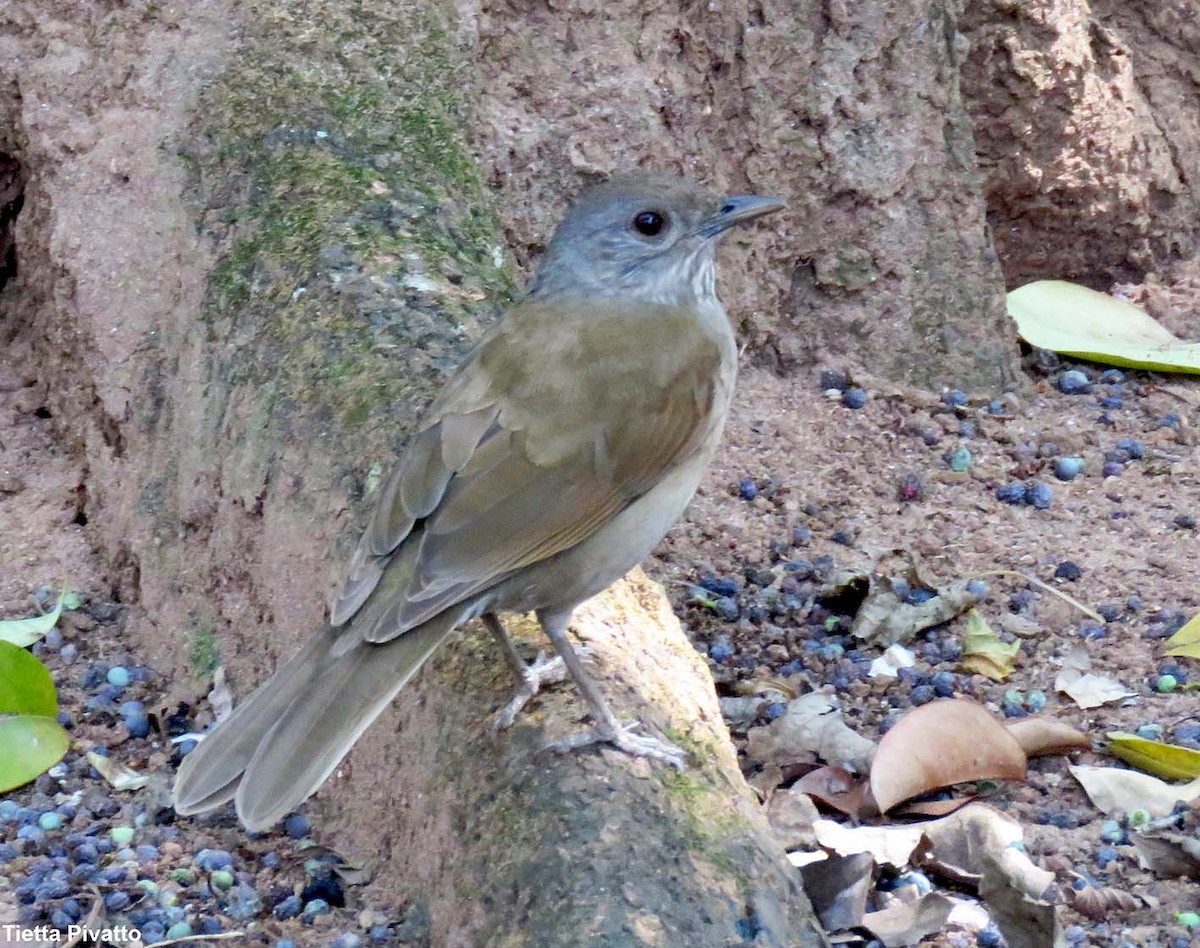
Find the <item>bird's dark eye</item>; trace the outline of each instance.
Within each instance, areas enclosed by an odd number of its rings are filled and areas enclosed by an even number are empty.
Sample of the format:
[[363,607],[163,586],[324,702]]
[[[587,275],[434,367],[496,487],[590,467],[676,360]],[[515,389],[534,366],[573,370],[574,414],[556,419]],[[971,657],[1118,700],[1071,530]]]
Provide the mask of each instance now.
[[638,213],[633,219],[633,226],[640,234],[651,237],[659,235],[666,228],[666,216],[660,212],[647,210]]

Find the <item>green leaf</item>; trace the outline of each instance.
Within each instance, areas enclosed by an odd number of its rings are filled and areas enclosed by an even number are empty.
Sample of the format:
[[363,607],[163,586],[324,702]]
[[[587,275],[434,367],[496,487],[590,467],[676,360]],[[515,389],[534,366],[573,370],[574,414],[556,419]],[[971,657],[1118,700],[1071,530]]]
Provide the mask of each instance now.
[[1031,345],[1100,363],[1153,370],[1200,373],[1200,344],[1182,341],[1141,309],[1100,292],[1064,281],[1035,281],[1007,294],[1007,308],[1022,337]]
[[1121,732],[1111,732],[1107,735],[1110,739],[1109,752],[1131,766],[1166,780],[1192,780],[1200,776],[1200,751],[1175,745],[1145,739],[1131,733]]
[[58,708],[56,691],[48,670],[39,660],[26,650],[8,642],[0,642],[0,715],[29,715],[55,718]]
[[1196,658],[1200,658],[1200,614],[1189,621],[1167,640],[1167,645],[1171,647],[1166,655]]
[[5,792],[30,782],[62,759],[70,744],[70,738],[54,718],[31,715],[17,716],[0,716],[0,792]]
[[8,620],[0,621],[0,642],[9,642],[24,649],[39,640],[55,626],[62,611],[67,591],[64,586],[53,609],[46,614],[22,620]]

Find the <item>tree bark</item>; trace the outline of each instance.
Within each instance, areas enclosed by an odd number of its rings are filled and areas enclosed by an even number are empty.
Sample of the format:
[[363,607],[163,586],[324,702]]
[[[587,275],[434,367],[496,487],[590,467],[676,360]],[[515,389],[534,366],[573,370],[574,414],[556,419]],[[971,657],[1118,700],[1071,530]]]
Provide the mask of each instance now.
[[[2,291],[4,336],[31,341],[61,431],[87,459],[87,524],[108,558],[115,595],[131,607],[126,631],[150,664],[176,673],[177,693],[201,694],[216,649],[242,695],[321,622],[325,596],[358,533],[369,500],[423,405],[514,289],[492,200],[464,143],[474,92],[448,10],[434,5],[286,0],[268,5],[201,2],[175,7],[28,0],[6,6],[0,49],[0,151],[18,163],[24,193],[15,225],[16,273]],[[334,837],[381,864],[368,899],[424,907],[433,944],[812,945],[822,943],[797,880],[739,772],[708,676],[656,588],[638,579],[581,610],[580,629],[618,709],[690,748],[691,767],[678,774],[604,750],[551,758],[538,751],[544,741],[581,725],[581,705],[569,688],[541,697],[510,733],[493,739],[486,722],[514,685],[491,641],[470,629],[440,654],[361,742],[316,801]]]
[[634,163],[668,164],[728,189],[778,195],[790,206],[761,231],[736,238],[748,246],[741,287],[730,287],[731,310],[743,317],[743,336],[756,359],[786,374],[824,363],[862,366],[873,375],[938,390],[944,385],[993,394],[1018,386],[1017,347],[1004,308],[1002,275],[990,242],[970,120],[958,84],[966,46],[956,27],[962,0],[935,5],[908,0],[869,3],[745,0],[695,7],[682,17],[675,8],[629,0],[569,0],[546,7],[491,0],[470,20],[478,34],[484,83],[479,114],[483,152],[496,179],[533,198],[513,225],[517,239],[531,246],[542,225],[540,209],[554,204],[580,175],[605,172]]

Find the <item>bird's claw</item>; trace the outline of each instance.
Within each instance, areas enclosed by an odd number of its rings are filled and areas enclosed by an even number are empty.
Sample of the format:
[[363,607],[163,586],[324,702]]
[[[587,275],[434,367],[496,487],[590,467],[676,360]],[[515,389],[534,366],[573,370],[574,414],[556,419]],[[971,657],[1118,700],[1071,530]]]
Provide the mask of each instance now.
[[[506,729],[514,723],[518,715],[537,694],[544,685],[560,682],[568,678],[569,674],[565,664],[560,656],[548,657],[543,650],[532,663],[526,665],[522,673],[522,681],[509,702],[496,716],[492,724],[492,730],[498,732]],[[587,649],[579,650],[587,655]]]
[[636,729],[641,722],[636,721],[619,726],[600,725],[546,744],[544,749],[558,753],[565,753],[597,743],[608,743],[629,755],[656,760],[678,769],[683,769],[686,755],[683,749],[667,741],[641,734]]

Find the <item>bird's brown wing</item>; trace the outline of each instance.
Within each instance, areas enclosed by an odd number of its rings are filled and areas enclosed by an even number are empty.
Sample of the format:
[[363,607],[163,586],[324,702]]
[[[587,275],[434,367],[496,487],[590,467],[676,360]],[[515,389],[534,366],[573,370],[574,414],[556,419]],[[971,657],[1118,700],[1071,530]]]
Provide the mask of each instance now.
[[366,641],[385,642],[529,565],[562,552],[587,539],[697,449],[708,433],[722,358],[721,342],[689,311],[671,306],[640,306],[633,315],[596,304],[584,306],[568,322],[550,303],[528,302],[511,311],[451,380],[384,490],[354,561],[353,572],[332,612],[334,622],[345,622],[367,600],[385,569],[402,567],[409,578],[398,593],[389,581],[390,603],[369,629],[356,630]]

